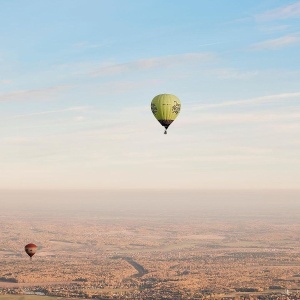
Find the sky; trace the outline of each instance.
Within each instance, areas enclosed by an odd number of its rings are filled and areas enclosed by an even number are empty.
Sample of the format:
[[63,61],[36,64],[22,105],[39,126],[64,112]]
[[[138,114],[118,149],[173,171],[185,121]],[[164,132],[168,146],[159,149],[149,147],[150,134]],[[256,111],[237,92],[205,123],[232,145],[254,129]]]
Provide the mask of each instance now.
[[[43,0],[0,0],[0,189],[7,189],[276,189],[298,189],[300,184],[300,1],[278,0],[163,0]],[[182,102],[181,113],[164,136],[163,129],[151,113],[150,104],[154,96],[164,93],[175,94]]]

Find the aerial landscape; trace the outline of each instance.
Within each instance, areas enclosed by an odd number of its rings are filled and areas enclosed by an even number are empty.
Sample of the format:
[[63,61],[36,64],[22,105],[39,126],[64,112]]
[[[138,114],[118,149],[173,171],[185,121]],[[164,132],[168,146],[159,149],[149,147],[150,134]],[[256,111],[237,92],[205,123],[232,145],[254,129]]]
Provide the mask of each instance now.
[[287,300],[300,299],[300,0],[294,0],[110,0],[2,0],[0,7],[0,300],[115,299],[158,300],[217,299],[221,300],[270,299]]
[[[149,192],[147,197],[156,199],[158,195],[163,195],[165,200],[164,206],[154,199],[149,206],[149,200],[138,199],[142,194],[132,191],[112,192],[89,192],[83,191],[76,194],[71,192],[59,193],[48,192],[48,197],[53,197],[53,202],[43,209],[41,204],[31,211],[24,205],[16,207],[10,203],[0,215],[1,234],[0,265],[0,293],[5,295],[32,294],[69,298],[98,299],[292,299],[300,299],[300,281],[299,192],[273,191],[266,192],[210,191],[187,192],[185,204],[181,202],[184,192]],[[39,244],[39,250],[31,262],[21,247],[28,239]],[[34,202],[45,197],[42,192],[26,192],[26,196],[32,199],[29,204],[34,206]],[[67,209],[60,206],[61,197],[69,199],[67,203],[75,202],[75,207]],[[19,195],[8,191],[5,195],[11,202]],[[86,197],[85,206],[80,208],[80,197]],[[239,201],[250,201],[252,202],[242,206]],[[122,203],[123,197],[130,198],[126,203]],[[111,203],[117,206],[113,209],[109,208]],[[228,198],[222,204],[222,196]],[[262,198],[268,198],[268,201],[262,202]]]

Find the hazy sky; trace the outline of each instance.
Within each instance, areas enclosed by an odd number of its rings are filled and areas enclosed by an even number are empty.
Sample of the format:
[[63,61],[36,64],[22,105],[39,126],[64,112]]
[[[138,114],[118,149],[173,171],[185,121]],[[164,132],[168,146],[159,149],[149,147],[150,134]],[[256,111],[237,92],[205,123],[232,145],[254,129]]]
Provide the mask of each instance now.
[[[118,0],[33,0],[27,1],[1,0],[0,8],[0,188],[210,188],[300,188],[300,1],[278,0]],[[150,101],[159,93],[173,93],[181,99],[183,109],[166,136],[150,110]]]

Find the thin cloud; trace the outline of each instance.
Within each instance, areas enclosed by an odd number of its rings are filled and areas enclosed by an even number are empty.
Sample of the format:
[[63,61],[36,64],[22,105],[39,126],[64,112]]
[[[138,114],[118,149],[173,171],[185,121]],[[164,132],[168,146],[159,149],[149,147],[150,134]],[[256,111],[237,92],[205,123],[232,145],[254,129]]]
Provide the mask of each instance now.
[[71,87],[70,85],[58,85],[60,86],[55,86],[44,88],[38,89],[24,90],[20,90],[0,95],[0,102],[16,100],[22,100],[30,98],[31,99],[42,98],[46,98],[53,94]]
[[241,71],[236,69],[230,68],[226,68],[222,69],[215,69],[211,71],[212,74],[221,79],[247,79],[252,78],[258,75],[258,71]]
[[269,50],[276,49],[292,45],[300,42],[300,37],[297,35],[287,35],[289,36],[285,36],[275,39],[273,39],[265,41],[255,44],[250,48],[253,50]]
[[190,118],[182,118],[181,124],[187,125],[204,124],[224,124],[247,123],[260,123],[283,122],[287,121],[289,122],[293,120],[300,120],[300,113],[270,113],[267,112],[263,113],[219,113],[201,114],[201,117],[196,119]]
[[273,127],[276,131],[280,131],[288,133],[293,133],[293,132],[297,133],[300,132],[300,122],[293,122],[291,123],[283,124],[279,124],[273,125]]
[[284,32],[291,28],[291,25],[284,24],[278,25],[268,25],[266,26],[265,24],[262,26],[257,27],[262,31],[269,34],[271,33],[275,33]]
[[19,118],[35,116],[46,115],[51,114],[55,114],[60,113],[73,111],[77,112],[81,112],[86,110],[90,108],[90,106],[80,106],[76,107],[72,107],[58,110],[53,110],[38,112],[31,113],[25,114],[21,114],[13,116],[12,118]]
[[81,42],[74,44],[74,48],[79,49],[94,49],[101,48],[107,45],[108,44],[101,43],[103,44],[94,44],[84,41],[82,42]]
[[237,18],[239,19],[234,19],[230,21],[225,22],[222,24],[226,25],[228,24],[243,23],[250,22],[254,19],[253,18],[252,16],[246,16],[248,17]]
[[270,10],[261,14],[256,15],[256,20],[259,21],[270,21],[274,20],[283,19],[295,18],[300,16],[300,1],[298,1],[294,3],[289,5]]
[[16,145],[14,144],[21,145],[25,145],[30,143],[34,140],[32,138],[22,137],[8,137],[0,139],[0,143],[5,145],[9,144]]
[[158,68],[164,68],[182,64],[190,64],[197,63],[210,62],[214,60],[215,56],[211,53],[184,53],[186,54],[173,55],[139,60],[122,64],[117,64],[109,66],[103,67],[89,74],[93,77],[110,75],[114,75],[137,70],[146,70]]
[[85,117],[81,116],[77,116],[76,118],[75,116],[75,121],[77,122],[81,122],[85,120]]
[[0,84],[7,85],[11,84],[14,82],[11,80],[2,80],[1,79]]
[[284,93],[266,96],[258,97],[247,99],[234,101],[230,101],[219,103],[199,105],[193,108],[193,110],[201,110],[213,108],[218,108],[222,107],[235,106],[245,105],[261,103],[265,103],[277,101],[281,101],[289,99],[299,98],[300,96],[300,92],[296,92],[294,93]]
[[163,82],[161,79],[149,79],[151,80],[133,81],[121,81],[104,83],[100,85],[99,84],[100,89],[98,93],[99,95],[103,95],[110,94],[108,95],[114,94],[118,94],[127,93],[127,92],[136,90],[145,87],[153,86],[152,87],[156,86],[160,86]]

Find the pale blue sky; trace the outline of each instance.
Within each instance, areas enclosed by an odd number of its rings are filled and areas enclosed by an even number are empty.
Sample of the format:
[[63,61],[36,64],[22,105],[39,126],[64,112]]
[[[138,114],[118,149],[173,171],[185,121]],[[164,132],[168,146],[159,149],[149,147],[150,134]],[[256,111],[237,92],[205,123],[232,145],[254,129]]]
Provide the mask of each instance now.
[[[197,0],[193,1],[161,0],[116,1],[68,0],[20,1],[0,0],[0,188],[168,188],[300,188],[300,1],[254,0]],[[181,99],[182,111],[166,137],[149,109],[152,98],[159,93],[173,93]]]

